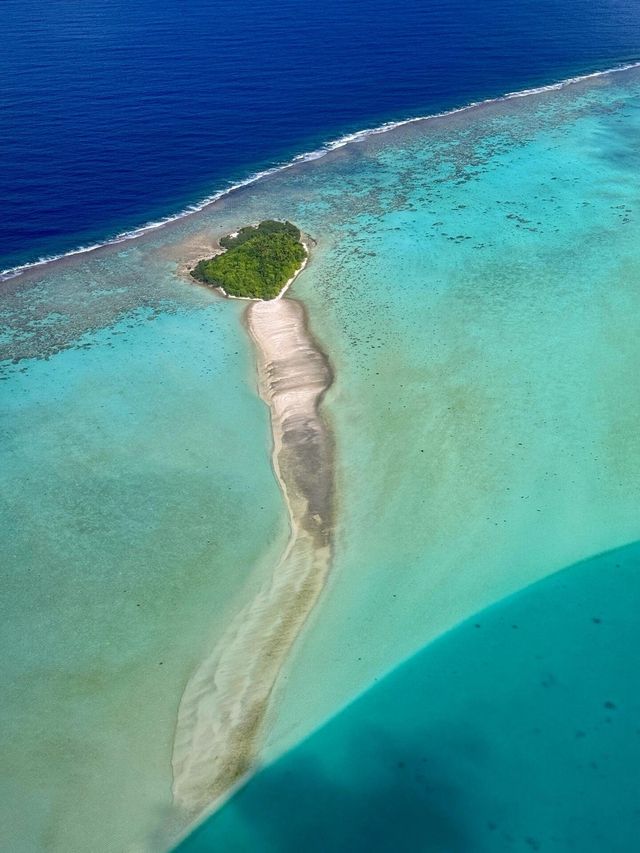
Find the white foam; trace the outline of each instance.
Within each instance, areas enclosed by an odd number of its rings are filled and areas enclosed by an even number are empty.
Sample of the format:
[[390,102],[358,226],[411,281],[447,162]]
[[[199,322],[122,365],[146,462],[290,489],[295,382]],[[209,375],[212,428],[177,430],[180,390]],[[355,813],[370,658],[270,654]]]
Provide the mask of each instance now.
[[255,173],[189,206],[177,213],[143,225],[135,229],[121,233],[103,242],[79,247],[64,253],[42,257],[34,261],[0,271],[0,281],[11,279],[28,270],[65,258],[92,252],[100,248],[129,241],[201,210],[233,192],[253,184],[266,177],[300,164],[318,159],[330,152],[354,143],[358,143],[371,136],[382,134],[406,125],[449,116],[467,111],[483,105],[559,90],[573,84],[640,67],[640,61],[634,61],[626,64],[603,70],[564,79],[554,83],[507,93],[498,97],[472,102],[460,107],[436,113],[385,123],[373,128],[368,128],[347,134],[325,144],[322,148],[297,155],[290,161]]

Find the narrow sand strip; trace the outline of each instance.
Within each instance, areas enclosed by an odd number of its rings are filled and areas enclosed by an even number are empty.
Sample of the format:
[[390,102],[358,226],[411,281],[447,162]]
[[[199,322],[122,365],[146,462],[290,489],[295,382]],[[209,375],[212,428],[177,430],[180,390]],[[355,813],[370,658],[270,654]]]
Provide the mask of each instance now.
[[173,754],[174,801],[193,817],[214,804],[251,768],[261,727],[276,680],[289,651],[325,584],[331,558],[333,523],[333,447],[331,433],[317,410],[323,395],[333,379],[328,361],[309,333],[302,304],[287,298],[249,304],[246,313],[246,325],[256,346],[260,394],[270,408],[273,439],[273,464],[290,513],[291,533],[288,546],[268,581],[238,614],[213,651],[189,680],[180,704]]

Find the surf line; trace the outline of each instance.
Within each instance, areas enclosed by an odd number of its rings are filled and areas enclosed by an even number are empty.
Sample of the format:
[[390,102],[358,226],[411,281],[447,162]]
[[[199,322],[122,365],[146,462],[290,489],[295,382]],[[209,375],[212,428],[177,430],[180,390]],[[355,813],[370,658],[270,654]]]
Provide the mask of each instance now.
[[597,70],[535,87],[506,93],[499,96],[475,101],[443,111],[387,122],[375,127],[355,131],[328,142],[318,149],[297,155],[288,162],[278,164],[250,175],[216,192],[176,213],[142,225],[129,231],[125,231],[97,243],[79,247],[63,252],[46,256],[18,265],[0,270],[0,282],[13,278],[33,269],[44,266],[78,255],[90,253],[106,247],[137,239],[150,232],[202,211],[227,196],[282,171],[287,170],[306,162],[316,160],[337,149],[362,141],[370,136],[387,133],[405,125],[418,124],[475,109],[483,106],[558,90],[583,82],[640,68],[640,61],[633,61],[601,70]]
[[328,577],[332,554],[334,519],[334,444],[330,426],[320,411],[322,398],[334,379],[328,359],[310,333],[305,309],[301,303],[288,297],[249,302],[243,319],[256,351],[259,394],[270,410],[273,443],[272,462],[289,513],[290,535],[284,554],[252,600],[239,611],[209,656],[203,661],[187,683],[179,708],[172,763],[174,802],[194,819],[217,804],[253,769],[261,731],[277,678],[299,633],[317,601]]

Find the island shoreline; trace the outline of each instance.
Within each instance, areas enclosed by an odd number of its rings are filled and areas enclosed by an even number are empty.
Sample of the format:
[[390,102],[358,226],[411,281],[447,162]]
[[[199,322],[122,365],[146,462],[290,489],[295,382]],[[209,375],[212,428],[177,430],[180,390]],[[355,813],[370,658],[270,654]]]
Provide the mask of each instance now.
[[157,230],[168,228],[176,223],[190,218],[267,178],[317,160],[348,146],[362,142],[371,137],[389,133],[407,126],[445,119],[457,114],[474,111],[520,98],[543,94],[618,74],[640,69],[640,61],[635,59],[614,66],[564,78],[545,84],[508,92],[437,112],[386,122],[379,125],[348,133],[326,143],[320,148],[297,155],[291,161],[273,166],[253,174],[177,212],[160,219],[148,222],[90,245],[81,245],[69,250],[44,256],[8,267],[0,269],[0,282],[5,285],[13,280],[20,279],[20,285],[25,284],[44,267],[63,264],[81,255],[100,254],[105,250],[137,240]]

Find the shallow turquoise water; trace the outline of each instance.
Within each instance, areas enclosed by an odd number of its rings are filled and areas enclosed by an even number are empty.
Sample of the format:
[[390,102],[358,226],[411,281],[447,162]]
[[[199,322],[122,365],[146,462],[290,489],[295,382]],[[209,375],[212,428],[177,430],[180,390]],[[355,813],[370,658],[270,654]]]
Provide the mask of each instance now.
[[[264,409],[252,392],[250,366],[233,309],[224,316],[204,299],[201,307],[154,316],[142,309],[119,323],[85,336],[76,346],[44,360],[27,361],[3,383],[2,454],[3,485],[0,548],[7,572],[1,606],[2,670],[3,833],[11,850],[121,850],[157,834],[161,839],[173,824],[170,812],[171,752],[177,707],[187,677],[215,640],[228,613],[248,594],[247,583],[285,534],[280,497],[269,467],[269,436]],[[238,425],[252,423],[251,436],[240,437]]]
[[256,777],[178,849],[181,853],[259,851],[423,851],[427,853],[466,853],[470,851],[570,851],[625,853],[635,848],[640,828],[637,788],[640,753],[640,694],[635,659],[640,637],[637,609],[640,598],[640,544],[634,544],[569,568],[480,613],[415,656],[314,735]]
[[281,173],[224,199],[221,204],[130,243],[72,259],[6,284],[3,336],[3,521],[0,548],[11,579],[5,598],[3,680],[13,686],[2,700],[4,751],[16,783],[2,796],[13,849],[87,850],[122,850],[174,826],[169,809],[171,741],[179,697],[190,673],[273,562],[286,532],[283,508],[269,465],[267,414],[253,391],[252,357],[240,322],[241,306],[222,302],[175,276],[183,262],[205,253],[213,235],[268,216],[291,218],[318,241],[310,266],[294,287],[309,309],[312,328],[332,358],[337,380],[325,404],[336,434],[340,511],[336,556],[329,587],[280,682],[271,711],[264,757],[272,757],[304,736],[401,661],[474,612],[579,559],[639,538],[640,464],[637,318],[640,307],[639,173],[640,73],[632,71],[395,130]]
[[640,392],[634,375],[640,356],[637,322],[640,310],[639,168],[640,90],[636,72],[614,81],[537,96],[406,130],[393,143],[379,138],[335,167],[350,184],[324,215],[322,252],[296,290],[307,300],[315,329],[336,362],[337,382],[329,403],[339,442],[341,509],[337,559],[329,590],[282,683],[267,754],[274,756],[408,655],[464,617],[546,574],[585,557],[638,538],[640,495]]

